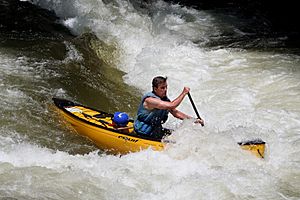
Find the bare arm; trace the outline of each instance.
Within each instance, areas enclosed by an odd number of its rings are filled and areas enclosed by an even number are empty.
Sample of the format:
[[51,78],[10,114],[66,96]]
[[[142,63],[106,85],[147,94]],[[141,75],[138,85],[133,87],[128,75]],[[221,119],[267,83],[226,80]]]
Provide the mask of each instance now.
[[144,101],[144,107],[147,109],[151,110],[156,108],[159,109],[168,110],[172,110],[176,108],[182,101],[187,93],[188,93],[190,89],[188,87],[184,87],[184,88],[180,95],[174,100],[170,102],[164,101],[161,100],[157,98],[149,97]]
[[188,119],[192,118],[192,117],[176,109],[172,109],[174,110],[170,110],[170,112],[173,116],[182,120],[184,119]]
[[[185,119],[190,119],[194,118],[176,109],[171,110],[170,112],[173,116],[182,120]],[[199,118],[195,119],[194,123],[200,123],[203,127],[204,125],[204,120],[202,119],[197,119]]]

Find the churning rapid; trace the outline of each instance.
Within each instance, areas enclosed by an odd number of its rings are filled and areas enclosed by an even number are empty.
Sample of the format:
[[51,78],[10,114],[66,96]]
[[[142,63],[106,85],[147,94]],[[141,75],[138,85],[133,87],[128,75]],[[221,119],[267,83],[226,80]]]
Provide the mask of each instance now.
[[[32,0],[32,4],[55,12],[61,23],[69,29],[74,36],[62,38],[46,36],[33,33],[29,36],[13,34],[1,35],[0,58],[0,199],[133,199],[227,199],[300,199],[300,58],[297,54],[298,49],[291,49],[284,45],[288,36],[271,34],[267,23],[263,23],[256,18],[243,17],[233,10],[198,10],[161,1],[148,2],[117,0],[108,1],[104,0]],[[203,128],[189,120],[181,121],[170,117],[165,126],[176,129],[171,138],[176,140],[176,144],[169,144],[164,152],[148,150],[119,157],[102,153],[88,140],[76,134],[63,123],[53,108],[51,97],[63,97],[107,112],[126,111],[134,118],[141,95],[151,89],[151,79],[157,75],[168,76],[168,93],[171,100],[182,91],[184,86],[190,87],[193,99],[206,124]],[[265,159],[260,159],[239,148],[237,142],[259,138],[267,143]],[[187,97],[178,109],[195,116]]]

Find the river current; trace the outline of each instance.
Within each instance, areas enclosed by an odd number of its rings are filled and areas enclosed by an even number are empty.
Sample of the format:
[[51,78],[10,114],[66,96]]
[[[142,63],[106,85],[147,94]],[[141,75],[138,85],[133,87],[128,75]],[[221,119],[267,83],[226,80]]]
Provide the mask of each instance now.
[[[55,12],[61,22],[74,34],[74,38],[57,39],[41,37],[26,39],[19,37],[2,38],[0,51],[0,199],[129,199],[154,199],[209,199],[213,200],[252,199],[300,199],[300,63],[299,48],[284,46],[288,36],[272,34],[267,23],[260,23],[257,18],[243,17],[233,10],[199,10],[161,1],[148,2],[115,0],[111,1],[91,0],[32,0],[33,4]],[[181,121],[170,116],[165,126],[176,130],[170,137],[177,143],[168,145],[165,151],[157,152],[150,149],[122,156],[109,155],[97,149],[92,142],[76,134],[65,126],[53,108],[52,97],[61,97],[108,112],[125,111],[134,117],[142,94],[151,90],[151,78],[158,75],[168,76],[168,96],[174,100],[186,85],[191,88],[191,94],[200,114],[205,121],[204,127],[194,124],[189,120]],[[237,142],[258,138],[266,142],[265,159],[260,159],[238,147]],[[194,116],[196,115],[187,97],[178,109]]]

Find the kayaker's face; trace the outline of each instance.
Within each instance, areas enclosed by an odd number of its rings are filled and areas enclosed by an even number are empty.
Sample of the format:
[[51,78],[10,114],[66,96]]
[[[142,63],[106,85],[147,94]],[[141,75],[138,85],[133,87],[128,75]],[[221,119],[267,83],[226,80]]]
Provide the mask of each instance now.
[[155,94],[160,97],[162,98],[167,96],[167,86],[168,88],[167,82],[166,82],[159,84],[157,88],[156,86],[154,89]]

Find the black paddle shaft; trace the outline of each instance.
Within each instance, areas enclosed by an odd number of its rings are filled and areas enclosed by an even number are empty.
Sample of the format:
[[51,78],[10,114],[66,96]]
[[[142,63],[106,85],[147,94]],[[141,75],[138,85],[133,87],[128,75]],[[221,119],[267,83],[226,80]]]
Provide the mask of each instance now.
[[196,114],[198,119],[202,119],[201,118],[194,103],[192,98],[189,92],[188,95],[188,96],[192,105],[194,110]]

